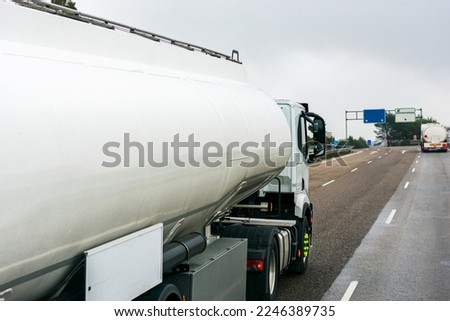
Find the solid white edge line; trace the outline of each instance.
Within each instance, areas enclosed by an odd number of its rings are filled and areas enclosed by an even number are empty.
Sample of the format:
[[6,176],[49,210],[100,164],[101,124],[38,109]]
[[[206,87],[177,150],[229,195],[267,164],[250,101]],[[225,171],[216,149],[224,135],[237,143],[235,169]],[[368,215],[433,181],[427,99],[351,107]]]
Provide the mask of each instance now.
[[396,209],[393,209],[387,219],[385,223],[385,224],[389,224],[391,223],[393,218],[396,213]]
[[407,189],[409,185],[410,182],[409,181],[405,183],[404,189]]
[[342,301],[350,301],[350,299],[354,292],[358,284],[358,281],[352,281],[346,291],[344,295],[341,300]]
[[328,182],[323,184],[322,187],[323,185],[323,187],[328,185],[336,181],[334,180],[332,180]]

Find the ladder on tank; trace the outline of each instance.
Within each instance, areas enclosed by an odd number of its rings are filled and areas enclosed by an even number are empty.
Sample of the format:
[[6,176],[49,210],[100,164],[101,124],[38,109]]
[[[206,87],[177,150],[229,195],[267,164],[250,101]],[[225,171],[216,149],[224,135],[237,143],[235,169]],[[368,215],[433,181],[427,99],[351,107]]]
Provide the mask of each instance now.
[[58,15],[113,30],[118,30],[138,35],[156,42],[163,42],[183,48],[190,51],[197,51],[216,58],[223,59],[236,63],[241,64],[239,57],[239,53],[237,50],[233,50],[231,56],[212,50],[185,42],[177,40],[140,29],[116,22],[80,12],[63,6],[36,0],[10,0],[19,5]]

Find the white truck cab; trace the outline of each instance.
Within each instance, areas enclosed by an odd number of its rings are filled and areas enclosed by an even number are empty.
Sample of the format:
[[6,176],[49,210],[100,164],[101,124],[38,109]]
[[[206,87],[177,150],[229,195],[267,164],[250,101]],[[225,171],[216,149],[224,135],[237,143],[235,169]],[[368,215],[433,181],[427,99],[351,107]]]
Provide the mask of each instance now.
[[[226,236],[247,238],[249,242],[248,254],[247,299],[270,300],[275,297],[277,277],[287,270],[301,274],[306,271],[312,242],[312,228],[314,212],[314,207],[308,196],[309,169],[308,164],[316,158],[325,154],[325,122],[319,115],[309,112],[308,104],[285,100],[276,100],[288,123],[291,133],[292,152],[288,163],[281,173],[258,192],[233,207],[231,217],[226,218],[237,224],[225,227],[221,235]],[[258,269],[257,263],[261,264],[264,268]],[[270,264],[274,260],[277,264]]]

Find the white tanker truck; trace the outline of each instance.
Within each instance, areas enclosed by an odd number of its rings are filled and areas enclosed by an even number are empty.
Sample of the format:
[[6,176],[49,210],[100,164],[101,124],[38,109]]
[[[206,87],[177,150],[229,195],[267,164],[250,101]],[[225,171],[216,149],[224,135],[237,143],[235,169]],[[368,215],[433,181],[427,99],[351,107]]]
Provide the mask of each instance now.
[[434,151],[440,151],[447,152],[448,147],[447,138],[447,129],[443,126],[437,123],[427,123],[421,125],[421,149],[423,152]]
[[0,5],[0,122],[2,145],[0,163],[0,300],[267,300],[274,299],[279,275],[288,270],[302,274],[307,266],[311,241],[314,210],[308,196],[308,161],[325,153],[325,125],[322,118],[308,110],[308,106],[285,100],[275,101],[248,82],[237,51],[231,56],[54,5],[36,1],[2,1]]

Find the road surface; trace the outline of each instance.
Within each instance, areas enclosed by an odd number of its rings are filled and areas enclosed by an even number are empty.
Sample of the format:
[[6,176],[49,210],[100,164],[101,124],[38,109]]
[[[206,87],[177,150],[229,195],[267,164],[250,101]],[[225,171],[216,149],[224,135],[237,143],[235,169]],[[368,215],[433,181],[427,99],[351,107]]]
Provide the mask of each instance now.
[[390,201],[386,204],[376,222],[342,272],[322,299],[327,300],[403,300],[424,300],[429,301],[450,300],[450,156],[445,153],[427,153],[418,155]]
[[336,160],[324,162],[319,166],[315,164],[311,167],[310,178],[310,197],[314,204],[316,213],[313,240],[313,248],[309,262],[309,268],[305,275],[297,275],[287,274],[280,278],[277,300],[321,300],[351,258],[402,181],[419,154],[414,146],[404,148],[389,148],[371,149],[360,151]]

